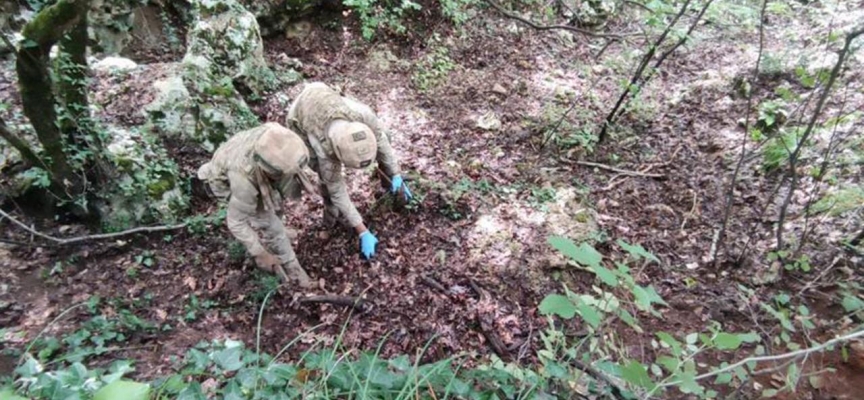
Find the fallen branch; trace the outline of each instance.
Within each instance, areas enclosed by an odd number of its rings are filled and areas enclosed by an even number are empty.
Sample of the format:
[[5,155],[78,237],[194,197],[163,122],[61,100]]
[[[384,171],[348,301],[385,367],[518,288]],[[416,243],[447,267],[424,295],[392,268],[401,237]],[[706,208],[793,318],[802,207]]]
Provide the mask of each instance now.
[[565,159],[564,161],[576,164],[581,166],[592,167],[602,169],[619,173],[623,175],[640,177],[659,178],[665,178],[665,174],[645,173],[641,172],[622,169],[603,164],[591,162],[583,161],[571,161]]
[[434,279],[427,276],[423,276],[422,278],[421,276],[421,282],[428,286],[445,294],[447,294],[447,292],[446,288]]
[[342,306],[351,307],[362,313],[368,311],[365,301],[361,298],[357,297],[333,295],[320,295],[316,296],[311,296],[299,299],[300,304],[304,304],[327,303]]
[[486,3],[493,7],[499,12],[506,17],[523,23],[536,30],[544,31],[545,30],[565,30],[585,35],[594,37],[615,39],[619,40],[623,39],[623,35],[598,33],[583,29],[567,25],[542,25],[507,10],[502,7],[492,0],[486,0]]
[[138,233],[149,233],[167,231],[181,229],[187,226],[187,222],[175,225],[165,225],[146,227],[140,227],[114,233],[100,234],[81,236],[69,238],[59,238],[39,232],[16,219],[1,209],[0,210],[0,215],[8,219],[13,223],[30,233],[34,235],[61,245],[66,245],[94,240],[101,240],[110,239]]
[[[730,365],[702,375],[696,376],[693,380],[698,381],[719,375],[733,370],[749,363],[754,363],[785,360],[790,359],[798,359],[813,353],[821,351],[836,344],[846,342],[860,337],[864,337],[864,329],[853,333],[838,337],[816,346],[787,353],[770,356],[765,356],[749,357]],[[679,381],[663,383],[658,388],[673,386],[683,383]]]
[[509,360],[511,356],[507,348],[493,331],[493,328],[483,321],[479,314],[476,318],[481,331],[493,350],[502,360],[507,361]]

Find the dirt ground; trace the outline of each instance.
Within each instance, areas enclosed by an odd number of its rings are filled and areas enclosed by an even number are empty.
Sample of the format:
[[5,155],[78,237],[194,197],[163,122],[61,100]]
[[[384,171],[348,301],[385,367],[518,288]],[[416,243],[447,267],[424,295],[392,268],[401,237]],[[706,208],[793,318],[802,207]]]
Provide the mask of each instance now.
[[[577,101],[579,110],[597,123],[619,93],[618,79],[636,62],[620,43],[611,45],[598,63],[596,42],[577,36],[532,31],[491,14],[471,21],[462,40],[441,24],[436,29],[456,66],[441,84],[423,93],[411,82],[414,67],[430,49],[421,39],[363,41],[349,21],[344,28],[314,23],[306,36],[269,38],[264,45],[271,63],[283,63],[285,56],[300,59],[306,78],[334,84],[373,107],[392,132],[392,141],[421,205],[409,210],[393,203],[372,177],[354,172],[348,176],[352,198],[379,239],[378,255],[370,262],[359,259],[357,237],[347,230],[325,230],[320,200],[307,196],[301,202],[285,204],[285,222],[300,233],[294,243],[300,262],[321,287],[303,294],[284,287],[265,304],[260,333],[262,350],[276,354],[290,339],[321,324],[288,355],[295,355],[318,342],[331,343],[345,325],[344,345],[373,351],[385,339],[381,355],[412,354],[430,342],[424,360],[435,360],[460,352],[493,353],[489,338],[498,338],[506,348],[503,357],[529,364],[548,321],[537,313],[537,305],[546,294],[561,290],[561,281],[573,292],[590,291],[594,275],[557,264],[544,238],[551,233],[588,238],[592,233],[613,239],[597,245],[606,258],[621,259],[615,239],[641,244],[662,261],[638,269],[637,282],[653,285],[670,306],[661,309],[663,318],[640,316],[646,335],[615,326],[632,357],[652,355],[650,331],[682,333],[700,331],[709,320],[720,321],[728,332],[763,331],[772,321],[754,315],[739,295],[738,284],[754,287],[753,305],[782,292],[801,293],[800,298],[823,323],[812,333],[814,340],[825,340],[837,333],[843,312],[833,295],[838,280],[859,280],[860,259],[842,254],[826,237],[818,236],[812,252],[814,271],[807,275],[787,272],[782,279],[756,286],[752,278],[770,268],[760,244],[769,239],[772,222],[762,217],[760,200],[777,184],[777,178],[747,167],[736,191],[736,210],[728,231],[731,253],[756,236],[758,245],[740,262],[724,262],[716,269],[709,250],[723,212],[728,176],[734,165],[746,102],[734,96],[733,78],[749,74],[756,57],[752,35],[705,27],[698,40],[673,56],[646,91],[647,114],[625,116],[626,129],[591,154],[562,154],[543,146],[537,123],[549,105]],[[0,323],[6,330],[5,346],[21,348],[65,309],[94,295],[131,301],[146,299],[141,316],[174,329],[130,338],[128,347],[110,355],[137,360],[139,376],[150,378],[171,372],[171,359],[201,341],[229,338],[255,344],[264,276],[230,252],[231,236],[222,225],[200,236],[185,231],[70,247],[0,247]],[[94,76],[94,101],[102,107],[100,117],[124,127],[144,123],[139,110],[153,98],[152,82],[165,74],[168,60],[156,60],[130,76]],[[864,399],[864,374],[857,364],[844,362],[838,352],[809,359],[805,371],[818,372],[832,366],[831,384],[817,389],[805,383],[784,399]],[[283,122],[287,104],[302,88],[298,85],[281,88],[253,106],[263,121]],[[305,294],[361,295],[370,306],[360,314],[330,305],[301,305],[295,300]],[[188,178],[207,157],[205,151],[169,141],[169,149]],[[574,164],[579,158],[663,177],[633,177]],[[471,191],[454,202],[452,191],[466,179],[475,184],[484,180],[498,191]],[[78,309],[48,329],[50,335],[71,331],[86,312]],[[747,383],[742,399],[776,384],[770,374]],[[781,25],[769,27],[767,46],[776,50],[788,45]],[[83,233],[82,227],[41,224],[40,229],[65,237]],[[477,127],[477,119],[490,112],[499,117],[502,129],[490,132]],[[194,321],[183,320],[193,295],[209,304]],[[7,70],[0,81],[0,97],[14,101],[14,77]],[[768,79],[754,85],[756,96],[768,96],[780,82]],[[851,85],[851,108],[864,106],[860,79]],[[24,242],[31,238],[3,221],[4,237]],[[195,197],[192,211],[213,213],[216,203]],[[554,195],[547,205],[537,205],[537,188],[551,188]],[[134,257],[152,251],[154,265],[140,269]],[[12,359],[0,357],[0,373],[9,373]],[[814,277],[830,265],[835,269],[814,282]],[[590,223],[574,223],[582,213],[590,216]],[[713,364],[739,358],[729,353],[726,360],[704,359]],[[63,261],[62,272],[46,273]]]

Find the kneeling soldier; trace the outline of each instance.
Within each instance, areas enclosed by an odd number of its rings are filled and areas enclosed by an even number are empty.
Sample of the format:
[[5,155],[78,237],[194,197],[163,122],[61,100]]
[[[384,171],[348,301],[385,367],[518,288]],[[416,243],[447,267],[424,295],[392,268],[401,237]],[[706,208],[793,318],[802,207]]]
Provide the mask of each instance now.
[[351,98],[345,97],[324,83],[317,82],[308,84],[292,104],[288,112],[287,125],[299,133],[310,148],[311,159],[310,164],[320,177],[320,190],[325,202],[325,220],[335,220],[341,218],[359,233],[361,252],[367,259],[374,255],[378,240],[366,227],[361,216],[349,197],[342,173],[342,166],[357,169],[365,168],[377,160],[392,193],[402,192],[407,202],[412,198],[411,192],[403,182],[398,161],[390,145],[388,137],[371,108]]
[[[285,196],[295,199],[300,197],[302,188],[313,193],[314,189],[303,169],[308,164],[309,154],[303,140],[294,132],[276,123],[267,123],[261,126],[238,133],[232,137],[218,148],[210,161],[198,169],[198,178],[206,182],[215,197],[228,201],[227,212],[227,226],[231,232],[254,258],[258,267],[271,272],[277,272],[284,281],[295,281],[305,288],[312,288],[314,284],[298,262],[283,224],[276,211],[280,209]],[[256,229],[262,233],[263,240],[259,239]]]

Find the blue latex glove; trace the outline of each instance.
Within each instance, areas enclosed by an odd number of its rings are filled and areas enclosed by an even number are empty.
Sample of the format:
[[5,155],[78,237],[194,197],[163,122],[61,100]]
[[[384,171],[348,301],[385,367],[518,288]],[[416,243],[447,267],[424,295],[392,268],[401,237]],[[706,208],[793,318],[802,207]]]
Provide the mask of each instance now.
[[375,253],[375,248],[378,242],[378,240],[371,232],[367,230],[360,235],[360,242],[361,252],[363,256],[367,259],[371,258]]
[[398,193],[399,189],[403,189],[404,196],[406,201],[410,201],[413,197],[407,185],[404,184],[403,178],[399,175],[394,175],[391,179],[391,193],[395,194]]

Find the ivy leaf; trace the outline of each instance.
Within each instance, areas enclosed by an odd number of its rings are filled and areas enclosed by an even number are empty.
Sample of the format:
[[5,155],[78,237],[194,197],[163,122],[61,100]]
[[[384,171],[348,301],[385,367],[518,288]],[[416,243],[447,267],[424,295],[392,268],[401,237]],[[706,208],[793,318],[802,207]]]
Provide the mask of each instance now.
[[579,313],[584,320],[595,329],[599,326],[602,321],[602,319],[598,311],[594,307],[583,302],[579,302],[577,306]]
[[27,398],[16,395],[13,391],[9,390],[2,390],[4,391],[0,391],[0,400],[27,400]]
[[610,270],[602,266],[591,266],[592,271],[596,274],[598,278],[606,284],[612,287],[618,287],[618,280],[616,275]]
[[631,361],[620,369],[621,377],[628,382],[646,389],[650,391],[656,386],[650,378],[644,365],[635,361]]
[[565,255],[581,265],[589,267],[600,267],[602,259],[602,255],[591,246],[585,243],[582,243],[578,246],[575,245],[572,240],[564,237],[554,236],[548,239],[548,243]]
[[841,304],[846,312],[855,312],[864,309],[864,302],[859,297],[847,294],[844,297]]
[[714,383],[716,384],[723,385],[728,384],[732,381],[733,377],[731,373],[722,373],[717,376],[717,377]]
[[739,339],[743,342],[748,343],[757,343],[761,341],[761,339],[759,335],[753,332],[748,332],[750,333],[746,333],[738,334]]
[[565,296],[557,294],[547,295],[538,307],[541,314],[546,315],[554,314],[566,319],[570,319],[574,317],[577,310],[573,303]]
[[632,245],[620,239],[619,238],[616,242],[620,247],[632,256],[637,260],[641,258],[657,262],[659,265],[660,260],[654,255],[646,250],[645,248],[638,244]]
[[240,358],[242,353],[242,347],[231,347],[218,351],[214,356],[214,360],[219,367],[225,371],[236,371],[243,367],[243,363]]
[[652,304],[659,304],[666,305],[666,302],[657,293],[653,286],[642,287],[642,286],[637,285],[632,288],[632,292],[635,298],[635,303],[640,310],[649,311],[656,315],[659,314],[652,308]]
[[93,400],[112,400],[116,399],[133,400],[149,400],[150,385],[137,382],[125,380],[117,380],[103,387],[94,393]]
[[721,332],[714,339],[714,343],[718,349],[723,350],[732,350],[736,349],[741,345],[742,341],[739,335]]

